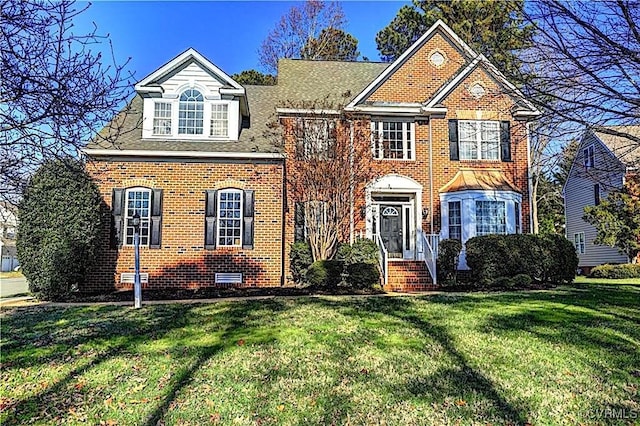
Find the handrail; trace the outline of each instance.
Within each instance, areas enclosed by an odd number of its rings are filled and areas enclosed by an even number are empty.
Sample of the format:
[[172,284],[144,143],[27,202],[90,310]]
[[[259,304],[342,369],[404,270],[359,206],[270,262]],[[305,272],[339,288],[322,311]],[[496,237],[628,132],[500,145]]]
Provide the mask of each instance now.
[[420,237],[423,249],[423,259],[431,276],[433,284],[437,286],[437,257],[439,241],[439,235],[435,234],[426,234],[421,231],[418,231],[419,239]]
[[379,248],[379,262],[382,273],[383,281],[383,286],[387,285],[388,279],[388,252],[384,245],[384,244],[379,234],[375,234],[374,237],[375,241]]

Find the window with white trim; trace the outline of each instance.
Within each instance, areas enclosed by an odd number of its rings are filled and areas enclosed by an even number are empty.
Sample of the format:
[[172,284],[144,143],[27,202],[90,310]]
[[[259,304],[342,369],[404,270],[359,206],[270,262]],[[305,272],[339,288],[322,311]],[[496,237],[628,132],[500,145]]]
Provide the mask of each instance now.
[[167,102],[155,102],[154,105],[153,131],[153,135],[171,135],[172,129],[172,107],[171,103]]
[[584,232],[580,232],[582,233],[574,233],[574,245],[577,253],[580,254],[585,254],[585,237]]
[[125,229],[125,245],[134,245],[134,238],[133,215],[137,212],[140,217],[140,246],[149,246],[149,236],[151,212],[150,204],[151,196],[151,190],[146,188],[137,187],[126,189]]
[[476,201],[476,235],[479,236],[493,234],[506,234],[506,207],[504,201]]
[[461,160],[499,160],[500,150],[500,121],[479,121],[461,120],[458,122],[459,130],[459,154]]
[[382,121],[372,121],[371,125],[372,135],[372,146],[374,158],[381,159],[398,159],[411,160],[415,158],[414,150],[415,140],[415,127],[413,122],[405,121],[395,121],[386,120]]
[[514,201],[515,226],[515,233],[518,234],[522,232],[521,229],[521,210],[520,203]]
[[224,138],[228,137],[228,104],[211,104],[211,111],[210,136]]
[[461,241],[462,239],[462,232],[461,209],[461,201],[453,201],[448,203],[448,212],[449,238]]
[[233,247],[242,246],[242,226],[243,220],[242,191],[233,189],[227,189],[218,191],[218,221],[217,234],[218,246],[228,246]]
[[203,135],[204,110],[204,97],[197,89],[187,89],[180,95],[179,104],[178,127],[178,134],[193,135]]
[[584,163],[584,167],[587,168],[593,168],[595,165],[595,152],[594,147],[592,144],[583,150]]

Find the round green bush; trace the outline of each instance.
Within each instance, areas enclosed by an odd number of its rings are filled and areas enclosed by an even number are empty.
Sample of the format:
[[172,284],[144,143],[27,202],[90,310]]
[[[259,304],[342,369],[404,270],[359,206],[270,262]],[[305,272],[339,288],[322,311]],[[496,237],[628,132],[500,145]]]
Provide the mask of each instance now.
[[306,282],[315,287],[324,287],[322,288],[336,287],[341,280],[341,276],[343,269],[343,262],[332,260],[320,260],[313,263],[306,272],[305,277]]
[[357,289],[369,289],[379,287],[380,283],[380,273],[377,264],[365,263],[354,263],[345,266],[345,271],[347,275],[347,283]]
[[437,268],[439,284],[446,284],[451,283],[455,284],[456,280],[457,270],[460,253],[462,249],[462,244],[459,240],[451,239],[445,239],[439,242],[438,249]]
[[25,190],[19,209],[18,219],[17,251],[22,270],[29,283],[30,290],[43,300],[63,300],[73,288],[79,288],[84,281],[87,272],[93,263],[101,229],[101,197],[97,186],[85,172],[82,163],[74,159],[68,158],[48,161],[32,176]]

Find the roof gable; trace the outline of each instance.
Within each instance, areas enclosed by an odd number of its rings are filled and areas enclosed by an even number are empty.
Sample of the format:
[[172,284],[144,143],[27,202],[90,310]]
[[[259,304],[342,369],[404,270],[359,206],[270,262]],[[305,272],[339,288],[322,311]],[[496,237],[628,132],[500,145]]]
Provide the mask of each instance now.
[[161,67],[144,78],[135,85],[135,90],[140,93],[160,91],[159,83],[179,71],[183,69],[193,62],[196,62],[201,68],[219,81],[224,86],[240,91],[244,93],[243,87],[193,48],[190,48],[185,51],[174,58]]
[[593,133],[608,150],[620,161],[627,167],[640,167],[640,144],[622,135],[614,133],[628,134],[636,138],[640,138],[640,125],[634,126],[629,125],[625,126],[608,126],[594,129]]
[[477,57],[477,53],[472,49],[453,32],[442,20],[439,20],[431,27],[410,47],[374,80],[359,94],[353,100],[348,107],[353,107],[365,101],[370,96],[386,81],[390,78],[429,41],[436,35],[440,35],[453,47],[459,51],[461,60],[464,61]]

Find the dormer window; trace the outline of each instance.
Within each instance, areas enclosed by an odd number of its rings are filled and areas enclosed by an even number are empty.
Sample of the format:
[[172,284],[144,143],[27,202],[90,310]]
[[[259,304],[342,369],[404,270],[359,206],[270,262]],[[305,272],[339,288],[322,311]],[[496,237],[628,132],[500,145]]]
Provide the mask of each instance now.
[[204,107],[204,100],[203,96],[198,90],[192,89],[187,89],[180,95],[179,103],[178,134],[193,135],[203,135]]

